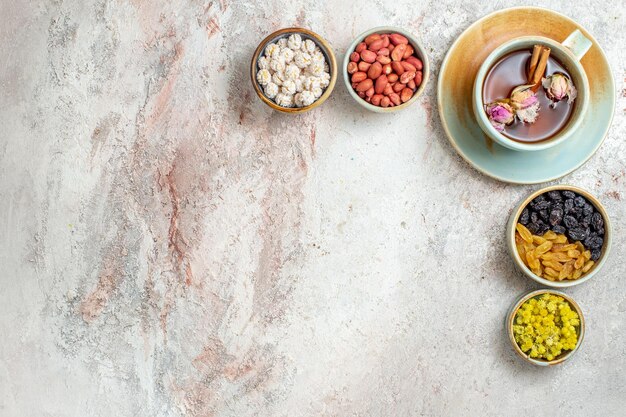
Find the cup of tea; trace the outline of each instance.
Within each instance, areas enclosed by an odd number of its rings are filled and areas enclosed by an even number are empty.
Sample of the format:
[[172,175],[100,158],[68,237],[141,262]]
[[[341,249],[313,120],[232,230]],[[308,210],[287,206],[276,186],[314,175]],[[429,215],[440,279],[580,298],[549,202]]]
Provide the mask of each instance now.
[[[574,30],[562,43],[541,36],[526,36],[513,39],[496,48],[485,60],[478,70],[474,83],[472,105],[477,122],[486,135],[502,146],[519,151],[536,151],[549,148],[565,141],[577,130],[587,109],[590,95],[588,79],[580,61],[593,43],[578,30]],[[532,102],[532,108],[523,106]],[[540,81],[533,84],[531,79]]]

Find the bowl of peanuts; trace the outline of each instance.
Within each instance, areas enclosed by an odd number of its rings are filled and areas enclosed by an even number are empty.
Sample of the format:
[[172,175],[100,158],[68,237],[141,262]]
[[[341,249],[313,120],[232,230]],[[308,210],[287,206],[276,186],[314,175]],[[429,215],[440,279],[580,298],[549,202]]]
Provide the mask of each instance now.
[[569,185],[554,185],[537,190],[525,198],[512,212],[509,218],[506,235],[508,250],[516,266],[528,277],[543,285],[555,288],[563,288],[578,285],[592,278],[601,269],[609,254],[612,242],[612,230],[608,214],[598,199],[584,189]]
[[424,49],[414,36],[401,28],[385,26],[371,29],[359,35],[347,49],[342,68],[344,81],[347,89],[356,102],[371,111],[383,113],[397,111],[405,108],[414,103],[423,92],[429,76],[429,62]]

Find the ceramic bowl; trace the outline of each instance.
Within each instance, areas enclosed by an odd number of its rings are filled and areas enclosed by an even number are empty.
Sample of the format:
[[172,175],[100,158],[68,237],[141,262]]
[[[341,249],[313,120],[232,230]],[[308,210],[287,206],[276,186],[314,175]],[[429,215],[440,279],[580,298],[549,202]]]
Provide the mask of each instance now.
[[[590,95],[589,84],[584,68],[579,62],[592,45],[591,41],[584,36],[580,30],[575,29],[566,40],[560,43],[548,38],[539,36],[526,36],[513,39],[496,48],[485,60],[479,69],[474,82],[472,106],[477,122],[483,131],[494,141],[507,148],[519,151],[539,151],[555,146],[565,141],[577,132],[587,110]],[[569,120],[561,130],[550,138],[537,142],[520,142],[512,139],[497,131],[490,122],[484,109],[483,90],[484,81],[489,71],[501,58],[514,51],[525,50],[531,50],[537,44],[550,47],[552,56],[565,66],[572,76],[572,80],[578,91],[578,95],[574,104],[574,109]]]
[[[571,297],[559,291],[546,289],[533,291],[520,297],[511,307],[507,315],[505,323],[505,330],[516,354],[531,364],[539,366],[551,366],[560,364],[573,356],[579,349],[584,338],[585,330],[585,320],[580,307]],[[565,299],[576,312],[579,316],[580,324],[577,328],[578,339],[575,347],[570,351],[565,351],[550,361],[543,359],[532,358],[527,354],[523,352],[515,340],[513,329],[515,318],[517,311],[523,303],[532,298],[546,293],[557,295]]]
[[[416,101],[418,97],[422,94],[428,81],[430,72],[428,57],[424,48],[418,40],[410,33],[403,29],[389,26],[381,26],[366,31],[357,36],[347,49],[343,62],[342,68],[344,83],[349,93],[358,104],[371,111],[381,113],[388,113],[398,111],[406,108]],[[422,74],[422,82],[413,95],[408,101],[397,106],[384,108],[379,106],[372,105],[357,95],[351,85],[350,75],[347,71],[348,64],[350,61],[350,54],[355,51],[356,46],[368,36],[374,33],[382,34],[387,33],[398,33],[406,37],[418,56],[422,61],[423,65]]]
[[[554,185],[537,190],[525,198],[512,212],[509,218],[506,231],[506,237],[508,250],[516,265],[525,275],[543,285],[555,288],[563,288],[578,285],[590,279],[597,274],[604,264],[610,251],[612,242],[612,227],[607,212],[598,199],[585,190],[571,185]],[[604,241],[600,257],[594,265],[586,274],[575,280],[551,281],[536,275],[524,264],[516,248],[515,239],[516,225],[523,210],[534,198],[540,195],[553,190],[563,191],[566,190],[572,191],[586,198],[597,210],[603,217],[605,230]]]
[[[273,109],[284,113],[293,114],[299,114],[314,109],[323,103],[331,94],[336,83],[337,75],[337,65],[334,53],[327,41],[317,34],[307,29],[294,27],[296,28],[287,28],[276,31],[269,35],[259,44],[254,53],[251,61],[250,72],[252,83],[256,93],[261,100],[267,105]],[[266,96],[257,80],[256,75],[259,70],[258,65],[258,61],[268,44],[275,42],[282,38],[285,38],[294,33],[300,34],[303,40],[308,39],[312,40],[322,51],[329,66],[330,74],[330,82],[322,94],[315,102],[308,106],[302,107],[282,107]]]

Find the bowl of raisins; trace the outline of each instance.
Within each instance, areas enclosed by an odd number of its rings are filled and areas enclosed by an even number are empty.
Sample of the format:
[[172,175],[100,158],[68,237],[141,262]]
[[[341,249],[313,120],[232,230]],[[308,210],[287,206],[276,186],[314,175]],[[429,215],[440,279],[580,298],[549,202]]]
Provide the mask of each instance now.
[[507,227],[507,243],[509,251],[516,265],[525,275],[546,286],[560,288],[574,286],[586,281],[596,274],[604,264],[611,247],[612,232],[607,212],[597,198],[581,188],[567,185],[556,185],[537,190],[524,199],[512,212]]

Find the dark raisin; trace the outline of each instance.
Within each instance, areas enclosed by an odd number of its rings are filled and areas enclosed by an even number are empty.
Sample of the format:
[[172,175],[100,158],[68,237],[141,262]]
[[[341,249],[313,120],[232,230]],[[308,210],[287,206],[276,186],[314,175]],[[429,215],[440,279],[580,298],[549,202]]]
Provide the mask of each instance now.
[[574,200],[576,206],[579,207],[584,207],[587,202],[584,197],[580,196],[577,196]]
[[536,235],[540,234],[538,233],[539,229],[539,226],[537,222],[532,222],[527,225],[528,230],[533,234]]
[[549,221],[550,225],[554,226],[560,224],[563,219],[563,210],[559,208],[555,209],[554,209],[550,212]]
[[530,215],[529,212],[528,208],[524,208],[519,218],[519,223],[526,225],[528,224]]
[[568,229],[566,234],[568,238],[574,241],[583,241],[587,236],[587,230],[581,227],[575,227],[575,228]]
[[603,236],[605,233],[605,231],[603,227],[596,229],[596,233],[601,236]]
[[601,249],[595,249],[591,251],[591,259],[595,262],[596,260],[597,262],[601,255]]
[[590,226],[591,222],[591,216],[586,216],[581,219],[580,218],[579,224],[582,225],[586,228]]
[[535,204],[535,209],[538,211],[548,209],[550,208],[551,204],[549,201],[545,200],[544,200]]
[[541,236],[546,233],[549,229],[549,228],[548,224],[544,223],[543,221],[539,220],[537,223],[538,229],[536,234],[540,236]]
[[575,217],[574,217],[570,215],[566,215],[563,219],[563,222],[565,226],[567,229],[571,229],[576,227],[578,226],[578,222]]
[[561,193],[565,198],[569,199],[573,199],[577,196],[576,195],[574,192],[570,191],[562,191]]
[[552,227],[552,231],[553,231],[558,234],[565,234],[566,230],[564,226],[558,225]]
[[543,210],[540,210],[539,213],[540,218],[545,221],[548,221],[549,217],[549,214],[547,209]]
[[580,207],[575,207],[571,210],[570,214],[574,216],[575,218],[579,219],[582,215],[582,208]]
[[594,211],[594,209],[592,205],[587,203],[584,207],[583,205],[583,215],[586,216],[590,216]]
[[595,249],[601,249],[603,244],[603,238],[598,236],[597,236],[586,238],[583,244],[586,248]]
[[572,199],[566,199],[564,203],[564,207],[565,213],[568,213],[573,209],[574,205],[574,200]]
[[604,224],[601,214],[596,212],[592,214],[591,220],[591,224],[596,231],[603,228]]
[[554,201],[560,201],[562,198],[561,193],[558,191],[551,191],[547,193],[549,198]]
[[533,223],[537,223],[538,219],[539,220],[537,212],[532,211],[530,214],[530,222]]

